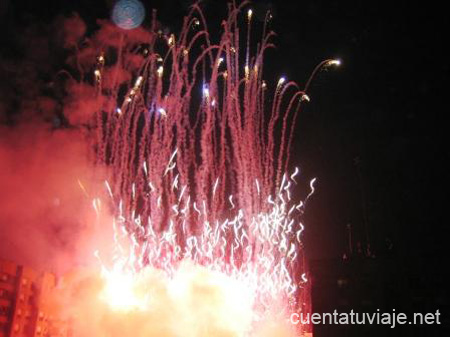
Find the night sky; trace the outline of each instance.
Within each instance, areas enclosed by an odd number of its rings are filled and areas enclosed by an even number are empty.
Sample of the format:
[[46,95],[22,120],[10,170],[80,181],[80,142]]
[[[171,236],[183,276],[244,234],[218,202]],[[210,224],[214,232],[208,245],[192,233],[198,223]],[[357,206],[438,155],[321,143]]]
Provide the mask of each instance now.
[[[366,246],[366,227],[372,250],[376,254],[383,254],[389,245],[398,256],[406,257],[425,256],[438,260],[444,250],[446,219],[446,172],[443,166],[450,154],[445,144],[446,118],[445,89],[449,71],[449,61],[443,51],[447,40],[444,11],[430,2],[422,2],[418,5],[403,1],[394,2],[362,1],[256,1],[252,6],[257,14],[271,8],[274,18],[271,28],[278,34],[275,40],[277,50],[269,52],[266,62],[267,79],[275,82],[281,74],[303,85],[316,64],[327,58],[340,58],[343,64],[340,68],[320,73],[314,82],[310,95],[312,100],[303,110],[297,127],[294,163],[302,168],[306,189],[308,179],[318,177],[316,193],[309,203],[305,223],[307,227],[306,240],[307,253],[312,259],[341,256],[346,251],[347,225],[351,224],[355,240]],[[111,1],[75,1],[2,1],[0,8],[2,40],[2,61],[20,58],[20,49],[16,41],[26,29],[39,22],[50,23],[57,14],[67,15],[76,10],[88,24],[88,31],[96,28],[96,18],[108,18]],[[191,1],[185,0],[143,1],[147,8],[157,8],[159,21],[176,33]],[[210,27],[218,25],[225,14],[225,5],[220,1],[203,1]],[[7,87],[9,78],[3,77],[0,81],[1,88]]]

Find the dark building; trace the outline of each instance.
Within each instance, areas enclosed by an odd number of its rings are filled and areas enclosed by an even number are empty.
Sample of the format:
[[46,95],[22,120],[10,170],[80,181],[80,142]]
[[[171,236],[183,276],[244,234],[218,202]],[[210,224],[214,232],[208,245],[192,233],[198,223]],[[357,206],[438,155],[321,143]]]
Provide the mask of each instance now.
[[[394,313],[406,313],[408,322],[412,321],[415,313],[424,315],[428,313],[436,314],[439,309],[439,318],[440,324],[413,324],[399,325],[393,328],[388,325],[374,324],[354,325],[350,324],[342,325],[329,324],[313,325],[314,337],[337,336],[442,336],[449,332],[449,303],[447,297],[448,292],[444,286],[445,279],[432,261],[425,258],[419,258],[405,261],[393,256],[367,257],[361,255],[343,259],[335,259],[315,261],[311,262],[312,288],[312,313],[331,313],[335,310],[339,313],[348,313],[352,311],[356,313]],[[416,321],[420,321],[419,315]]]

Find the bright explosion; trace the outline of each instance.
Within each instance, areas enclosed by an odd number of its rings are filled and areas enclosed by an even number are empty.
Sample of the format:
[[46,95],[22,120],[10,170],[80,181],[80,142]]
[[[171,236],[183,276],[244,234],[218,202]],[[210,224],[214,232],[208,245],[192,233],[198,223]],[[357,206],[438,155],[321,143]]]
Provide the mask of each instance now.
[[[93,199],[93,206],[99,218],[106,208],[114,211],[114,254],[102,251],[95,253],[102,265],[102,285],[99,297],[119,324],[109,335],[137,334],[126,328],[135,322],[142,330],[139,336],[287,336],[305,332],[308,327],[289,327],[287,321],[290,313],[308,310],[308,281],[301,240],[304,227],[300,220],[307,201],[314,191],[314,180],[310,182],[311,191],[303,201],[295,200],[290,192],[300,171],[290,169],[290,154],[295,126],[301,105],[310,100],[307,91],[311,77],[303,91],[293,82],[281,77],[270,94],[269,85],[263,79],[263,55],[271,46],[272,32],[268,31],[270,13],[265,20],[261,41],[254,48],[251,42],[252,10],[247,11],[247,34],[243,38],[239,28],[240,14],[247,2],[238,7],[230,5],[228,19],[222,23],[223,31],[218,43],[212,43],[200,7],[193,6],[179,35],[165,35],[156,29],[156,19],[150,30],[136,29],[148,39],[137,47],[129,32],[120,32],[117,41],[117,62],[107,66],[108,55],[99,47],[94,73],[98,105],[91,127],[98,166],[108,167],[111,173],[105,181],[105,196]],[[314,70],[313,77],[318,70],[341,64],[336,60],[325,60]],[[149,322],[154,326],[149,330],[144,328]],[[136,317],[145,317],[146,324]],[[174,314],[179,320],[173,323]]]

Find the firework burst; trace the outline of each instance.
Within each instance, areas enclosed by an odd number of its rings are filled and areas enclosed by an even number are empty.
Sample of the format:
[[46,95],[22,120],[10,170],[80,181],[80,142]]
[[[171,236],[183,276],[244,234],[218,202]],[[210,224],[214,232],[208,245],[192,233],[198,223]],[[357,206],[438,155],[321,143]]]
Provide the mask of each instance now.
[[[122,36],[118,45],[118,59],[115,65],[105,68],[105,55],[100,51],[94,75],[98,94],[104,104],[96,113],[93,124],[97,162],[111,168],[111,177],[105,182],[110,204],[115,211],[114,230],[115,248],[112,267],[104,265],[104,276],[109,282],[103,294],[114,307],[146,308],[148,302],[144,294],[132,290],[139,282],[140,274],[147,268],[159,269],[169,281],[176,279],[185,264],[190,263],[226,277],[246,289],[255,319],[260,319],[276,303],[282,314],[303,305],[302,287],[307,282],[301,239],[304,228],[301,219],[306,201],[314,190],[311,181],[311,192],[304,201],[293,200],[290,191],[300,170],[296,169],[289,174],[290,152],[295,125],[301,104],[309,99],[305,91],[282,76],[270,91],[270,85],[263,80],[264,54],[272,45],[273,33],[268,31],[268,20],[264,23],[262,39],[254,49],[251,40],[252,10],[247,11],[247,35],[243,38],[239,28],[242,10],[247,2],[238,7],[230,4],[228,19],[222,23],[223,31],[217,43],[212,43],[202,11],[195,5],[185,19],[180,35],[165,35],[157,31],[155,24],[150,30],[150,39],[145,46],[131,50]],[[133,69],[130,55],[141,56],[142,64]],[[316,70],[339,63],[333,60],[325,60]],[[93,206],[99,213],[101,202],[97,198]]]

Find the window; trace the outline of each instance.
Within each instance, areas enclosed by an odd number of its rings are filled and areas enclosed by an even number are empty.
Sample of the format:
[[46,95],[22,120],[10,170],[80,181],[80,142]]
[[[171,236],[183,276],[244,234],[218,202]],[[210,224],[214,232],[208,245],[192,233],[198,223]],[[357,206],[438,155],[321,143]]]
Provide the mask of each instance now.
[[6,306],[0,306],[0,316],[9,316],[10,308]]
[[348,280],[344,278],[341,278],[337,280],[337,283],[338,287],[342,288],[347,286],[348,284]]
[[0,298],[1,298],[9,300],[12,298],[12,293],[6,290],[0,289]]
[[11,285],[15,285],[16,279],[16,277],[12,275],[2,272],[0,272],[0,283],[7,283]]

